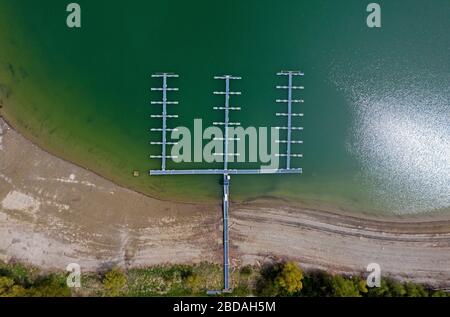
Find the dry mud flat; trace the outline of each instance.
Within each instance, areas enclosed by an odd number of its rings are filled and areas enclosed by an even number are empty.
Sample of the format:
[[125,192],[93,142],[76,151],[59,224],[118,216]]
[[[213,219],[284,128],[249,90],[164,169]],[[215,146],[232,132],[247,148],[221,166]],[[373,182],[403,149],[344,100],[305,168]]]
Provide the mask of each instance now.
[[[48,269],[64,269],[71,262],[79,263],[84,270],[95,270],[117,265],[131,267],[167,263],[190,263],[203,261],[222,262],[221,204],[211,205],[197,205],[166,202],[144,196],[116,185],[90,172],[42,151],[13,130],[0,118],[0,260],[16,259]],[[276,257],[287,257],[298,261],[307,268],[318,268],[347,273],[364,271],[370,262],[381,264],[382,272],[402,278],[412,277],[415,281],[450,287],[450,215],[426,217],[379,218],[301,209],[270,201],[244,204],[232,204],[230,224],[231,253],[232,265],[252,264]]]
[[41,150],[0,121],[3,133],[0,154],[0,258],[7,260],[13,258],[21,260],[49,269],[65,269],[68,263],[77,262],[86,270],[94,270],[104,266],[119,265],[147,265],[171,262],[187,262],[204,260],[215,261],[220,258],[220,209],[213,210],[208,206],[171,203],[153,199],[118,186],[84,169],[57,158]]

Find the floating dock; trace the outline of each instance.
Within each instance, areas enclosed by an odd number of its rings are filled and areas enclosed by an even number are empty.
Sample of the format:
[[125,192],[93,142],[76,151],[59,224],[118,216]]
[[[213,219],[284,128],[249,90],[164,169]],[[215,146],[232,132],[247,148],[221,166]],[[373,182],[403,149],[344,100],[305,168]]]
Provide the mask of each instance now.
[[162,114],[151,116],[162,119],[162,128],[155,128],[150,130],[162,133],[162,142],[152,142],[152,144],[157,144],[162,146],[162,155],[152,155],[151,158],[161,159],[161,170],[151,170],[149,174],[153,176],[174,175],[223,175],[223,256],[224,278],[224,287],[222,291],[209,291],[208,294],[218,294],[221,292],[231,292],[229,275],[230,271],[229,248],[229,199],[231,175],[283,174],[302,174],[302,168],[291,168],[291,158],[299,158],[303,155],[291,153],[291,144],[303,144],[302,140],[292,140],[292,131],[299,131],[304,129],[301,127],[296,127],[292,126],[292,117],[303,117],[303,113],[294,113],[292,110],[293,104],[302,104],[304,101],[300,99],[293,99],[293,90],[303,90],[304,86],[293,86],[293,78],[296,76],[303,76],[303,73],[298,71],[282,71],[276,75],[288,77],[288,86],[276,86],[277,89],[282,89],[287,90],[287,99],[276,99],[277,103],[287,103],[287,112],[280,113],[276,113],[277,116],[283,116],[287,118],[287,126],[275,127],[280,130],[287,130],[287,140],[276,140],[277,143],[287,144],[287,149],[286,153],[276,155],[280,157],[286,157],[286,168],[280,169],[228,169],[228,160],[230,156],[238,156],[240,153],[229,153],[229,142],[237,140],[234,138],[229,138],[229,126],[239,126],[240,122],[231,122],[229,117],[230,111],[240,111],[242,107],[230,107],[230,97],[233,95],[241,95],[241,92],[233,91],[230,90],[230,84],[232,80],[239,80],[242,78],[230,75],[216,76],[213,79],[225,81],[225,91],[215,91],[213,95],[221,95],[225,97],[224,106],[217,107],[213,107],[214,110],[224,111],[224,122],[214,122],[213,125],[222,126],[224,130],[224,138],[219,140],[224,141],[224,153],[215,153],[215,155],[223,156],[223,169],[201,169],[179,170],[166,170],[166,159],[171,159],[177,157],[166,155],[167,146],[176,144],[176,142],[167,142],[167,132],[176,130],[167,126],[167,118],[177,118],[177,115],[169,115],[167,111],[167,105],[177,105],[178,101],[169,101],[167,94],[170,91],[178,91],[178,88],[169,88],[167,84],[168,78],[178,77],[178,75],[171,73],[163,73],[151,75],[162,79],[162,88],[152,88],[153,91],[162,91],[162,101],[155,101],[151,104],[158,105],[162,105]]

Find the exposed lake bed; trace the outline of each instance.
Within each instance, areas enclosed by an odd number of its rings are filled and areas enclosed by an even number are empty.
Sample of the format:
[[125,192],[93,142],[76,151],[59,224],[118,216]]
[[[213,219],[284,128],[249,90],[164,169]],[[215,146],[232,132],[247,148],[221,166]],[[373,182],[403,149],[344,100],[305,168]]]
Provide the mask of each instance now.
[[[274,87],[285,84],[275,74],[285,69],[302,70],[306,75],[294,84],[305,87],[294,96],[305,101],[293,110],[301,114],[295,124],[305,129],[294,131],[293,151],[304,155],[292,161],[292,167],[302,167],[303,175],[234,175],[230,199],[230,256],[232,269],[276,258],[287,258],[302,263],[302,267],[351,274],[366,272],[368,263],[380,263],[384,274],[441,287],[450,287],[450,80],[448,0],[436,0],[433,5],[419,1],[381,2],[383,24],[371,29],[366,23],[368,13],[359,0],[339,1],[230,1],[218,11],[214,1],[169,1],[163,2],[131,1],[125,6],[104,6],[101,1],[79,1],[83,23],[73,30],[65,25],[67,13],[59,0],[34,1],[0,4],[0,234],[0,260],[25,262],[50,270],[64,270],[69,263],[79,263],[84,271],[98,271],[115,265],[126,268],[172,263],[222,262],[221,179],[215,176],[187,176],[155,177],[147,173],[161,165],[149,156],[160,154],[159,136],[151,133],[152,128],[161,128],[161,120],[150,116],[161,113],[161,108],[150,103],[162,97],[149,89],[161,85],[149,75],[165,71],[181,74],[170,84],[181,89],[170,96],[181,103],[170,108],[170,127],[184,127],[195,133],[194,123],[201,118],[205,128],[223,119],[221,112],[212,110],[224,102],[212,93],[224,88],[212,78],[216,75],[232,74],[243,78],[231,88],[243,94],[233,97],[233,106],[242,109],[230,116],[244,127],[268,128],[286,124],[277,113],[285,110],[275,101],[287,97]],[[214,168],[217,164],[194,160],[188,163],[167,162],[169,169]],[[230,168],[258,168],[263,162],[235,162]],[[207,143],[200,135],[191,142]]]
[[[183,204],[157,200],[118,186],[92,173],[44,152],[0,120],[0,125],[4,132],[4,151],[0,159],[0,259],[5,261],[14,260],[32,264],[47,270],[64,270],[68,263],[78,262],[84,271],[94,271],[117,265],[127,268],[168,263],[197,263],[205,260],[217,263],[221,262],[221,204]],[[378,262],[386,274],[397,278],[425,283],[441,287],[449,287],[450,272],[447,264],[450,260],[450,221],[448,213],[402,216],[376,216],[372,214],[302,208],[282,201],[267,198],[243,203],[232,202],[230,225],[232,268],[250,264],[261,263],[274,257],[289,258],[300,262],[307,269],[319,268],[341,273],[362,273],[370,261]]]

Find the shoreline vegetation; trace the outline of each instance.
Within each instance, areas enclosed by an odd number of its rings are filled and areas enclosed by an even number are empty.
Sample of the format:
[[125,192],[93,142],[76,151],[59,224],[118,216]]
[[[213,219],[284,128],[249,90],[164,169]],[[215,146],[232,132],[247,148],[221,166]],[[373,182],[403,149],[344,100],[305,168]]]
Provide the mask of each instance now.
[[[206,291],[220,289],[222,281],[222,271],[220,265],[204,262],[193,265],[163,265],[125,270],[115,267],[95,273],[86,273],[81,275],[81,288],[69,288],[66,283],[69,273],[58,271],[45,273],[36,268],[18,263],[7,263],[0,262],[0,297],[131,297],[172,296],[207,296]],[[265,264],[261,267],[248,265],[236,269],[231,276],[233,292],[222,296],[307,297],[450,297],[450,293],[444,290],[438,290],[426,285],[409,282],[404,282],[389,278],[382,278],[380,287],[369,288],[363,275],[334,275],[321,270],[309,271],[304,271],[297,263],[278,261]]]

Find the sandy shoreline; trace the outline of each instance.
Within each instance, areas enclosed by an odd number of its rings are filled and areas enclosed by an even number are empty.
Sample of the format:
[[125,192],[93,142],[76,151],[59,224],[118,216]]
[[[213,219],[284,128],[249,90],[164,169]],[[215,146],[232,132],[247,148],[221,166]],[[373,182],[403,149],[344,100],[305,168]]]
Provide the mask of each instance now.
[[[64,269],[71,262],[79,263],[84,270],[95,270],[114,265],[133,267],[165,263],[222,262],[221,201],[214,204],[185,204],[158,200],[121,187],[87,170],[53,156],[37,147],[16,132],[0,119],[0,259],[7,260],[16,259],[48,269]],[[308,268],[320,268],[338,272],[363,272],[368,263],[375,262],[380,264],[384,273],[402,278],[412,278],[416,281],[429,283],[439,286],[450,286],[450,214],[441,213],[421,216],[381,217],[359,214],[304,209],[271,200],[258,200],[239,204],[232,204],[230,233],[232,266],[259,262],[272,257],[288,257],[298,261]]]

